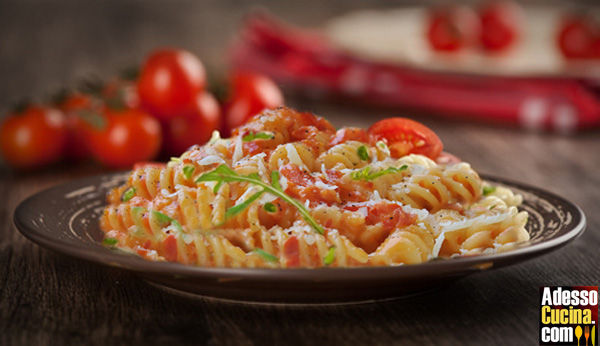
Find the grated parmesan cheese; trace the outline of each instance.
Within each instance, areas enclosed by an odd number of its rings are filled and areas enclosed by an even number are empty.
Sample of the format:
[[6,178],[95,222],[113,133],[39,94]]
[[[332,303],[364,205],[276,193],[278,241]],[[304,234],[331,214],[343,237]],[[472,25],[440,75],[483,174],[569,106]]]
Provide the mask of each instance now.
[[289,143],[288,143],[286,144],[285,145],[286,151],[289,162],[297,165],[300,167],[306,168],[306,166],[302,160],[301,159],[296,149],[293,144]]
[[234,152],[232,158],[232,162],[233,164],[237,162],[242,158],[243,154],[243,148],[242,137],[240,136],[236,137],[235,146]]
[[203,158],[198,161],[197,162],[198,165],[209,165],[217,163],[220,163],[225,164],[226,162],[220,157],[216,155],[210,155]]

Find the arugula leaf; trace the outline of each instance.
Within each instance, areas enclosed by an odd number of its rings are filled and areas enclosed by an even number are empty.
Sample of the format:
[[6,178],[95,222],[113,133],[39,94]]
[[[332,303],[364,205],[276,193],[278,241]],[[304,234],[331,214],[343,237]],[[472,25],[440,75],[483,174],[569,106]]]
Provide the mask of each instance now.
[[253,252],[258,254],[259,255],[264,259],[267,261],[272,262],[279,262],[279,258],[259,248],[254,248],[256,249],[252,250]]
[[272,203],[270,202],[268,202],[264,204],[263,208],[268,212],[273,213],[277,211],[277,207]]
[[486,196],[487,196],[495,192],[496,188],[495,186],[484,186],[483,189],[483,195]]
[[222,181],[219,182],[214,186],[213,191],[214,194],[217,194],[221,186],[222,186],[224,182]]
[[105,245],[110,246],[114,246],[118,243],[118,239],[114,238],[106,238],[101,242]]
[[225,219],[228,219],[238,214],[248,207],[248,206],[261,196],[265,191],[266,190],[261,190],[254,194],[243,202],[228,209],[225,214]]
[[135,187],[131,187],[125,191],[122,196],[122,202],[127,202],[136,195],[136,191]]
[[335,259],[335,252],[336,248],[337,247],[334,246],[330,247],[325,257],[324,258],[324,263],[325,265],[329,265],[333,263]]
[[360,170],[352,172],[351,176],[353,180],[361,180],[370,181],[387,174],[399,172],[407,169],[408,167],[407,165],[403,165],[399,168],[393,167],[389,167],[383,170],[376,172],[371,172],[371,166],[368,166]]
[[279,172],[277,171],[272,171],[271,174],[271,185],[275,188],[280,191],[283,191],[280,185],[279,178]]
[[365,145],[361,145],[357,150],[357,153],[360,159],[364,161],[366,161],[370,160],[370,156],[369,156],[367,147]]
[[192,176],[195,170],[195,167],[191,165],[187,165],[183,167],[183,173],[186,178],[186,179],[190,179]]
[[242,141],[247,142],[252,141],[256,139],[274,139],[275,137],[272,133],[266,132],[259,132],[255,133],[251,131],[251,132],[242,137]]
[[196,183],[206,181],[215,181],[219,183],[240,182],[247,182],[263,188],[263,190],[259,193],[266,192],[280,198],[295,207],[299,212],[303,218],[317,233],[321,234],[325,233],[323,229],[311,215],[307,208],[301,203],[283,192],[278,182],[278,175],[272,174],[272,180],[276,183],[268,184],[262,181],[258,176],[254,174],[247,176],[243,176],[238,174],[226,165],[220,165],[212,171],[204,173],[196,179]]

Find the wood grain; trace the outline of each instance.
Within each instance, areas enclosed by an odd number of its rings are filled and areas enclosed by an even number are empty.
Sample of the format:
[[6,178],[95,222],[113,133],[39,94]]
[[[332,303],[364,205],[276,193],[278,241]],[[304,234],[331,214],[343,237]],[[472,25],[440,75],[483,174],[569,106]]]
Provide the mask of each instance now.
[[[44,172],[24,174],[0,170],[0,344],[207,344],[211,345],[348,344],[386,345],[391,344],[470,344],[477,345],[538,344],[538,287],[542,285],[597,285],[600,275],[598,250],[600,246],[600,134],[594,132],[568,137],[523,132],[509,128],[446,120],[430,116],[417,116],[419,120],[432,127],[444,141],[447,150],[470,162],[479,171],[542,187],[566,197],[582,207],[588,218],[588,229],[584,235],[566,248],[519,265],[472,276],[425,295],[374,304],[315,307],[268,306],[226,303],[209,299],[191,299],[166,293],[125,272],[82,262],[38,247],[21,236],[12,224],[12,214],[17,204],[27,196],[54,184],[102,171],[93,165],[59,166]],[[222,57],[226,38],[235,31],[236,24],[248,8],[235,2],[180,2],[169,6],[165,2],[123,3],[114,1],[103,4],[84,3],[0,2],[0,74],[8,83],[0,83],[0,108],[5,111],[11,102],[23,96],[43,96],[57,86],[75,82],[79,77],[93,73],[105,75],[138,60],[153,47],[166,44],[186,47],[199,54],[211,69],[222,71],[225,67]],[[379,118],[409,113],[293,99],[292,105],[329,117],[337,126],[366,126]],[[264,1],[273,11],[299,24],[314,25],[328,17],[348,9],[366,6],[356,1],[328,4],[299,2],[285,3]]]

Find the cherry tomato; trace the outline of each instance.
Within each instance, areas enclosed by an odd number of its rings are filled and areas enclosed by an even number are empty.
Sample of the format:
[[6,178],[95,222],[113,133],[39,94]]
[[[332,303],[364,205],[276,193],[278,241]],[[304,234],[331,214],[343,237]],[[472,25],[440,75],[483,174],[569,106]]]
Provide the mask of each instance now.
[[108,106],[112,108],[140,108],[140,102],[135,82],[121,79],[114,79],[105,84],[102,93],[102,97]]
[[380,121],[372,125],[368,130],[369,134],[377,140],[386,139],[392,156],[396,158],[412,153],[423,155],[435,160],[440,154],[443,148],[443,145],[439,137],[430,129],[421,123],[405,118],[389,118]]
[[433,10],[429,15],[429,20],[427,32],[427,36],[431,47],[437,51],[454,52],[474,44],[479,33],[479,23],[476,15],[469,7],[460,6],[458,7],[438,8]]
[[595,51],[596,40],[600,40],[596,38],[594,23],[589,19],[582,16],[571,16],[573,15],[563,18],[558,34],[558,45],[564,57],[571,59],[581,59],[590,58],[595,55],[594,49]]
[[67,137],[67,131],[65,117],[59,110],[47,107],[34,105],[27,107],[24,111],[12,114],[5,119],[0,127],[0,150],[6,162],[15,168],[26,169],[38,167],[58,161],[62,155]]
[[338,130],[333,138],[328,145],[332,146],[352,140],[367,143],[369,142],[369,135],[364,129],[360,128],[351,127],[348,127]]
[[154,118],[148,114],[140,110],[132,109],[124,110],[105,110],[105,123],[100,126],[94,127],[91,132],[90,143],[90,148],[95,158],[99,160],[104,165],[115,168],[127,168],[140,161],[148,161],[153,159],[159,151],[161,142],[161,132],[160,123]]
[[178,155],[185,151],[191,146],[195,144],[203,144],[210,139],[213,131],[217,129],[220,123],[220,111],[218,103],[211,93],[203,92],[197,96],[194,109],[189,113],[169,120],[164,127],[165,133],[165,146],[169,154]]
[[278,107],[283,105],[284,101],[282,92],[272,80],[266,76],[259,74],[247,72],[239,72],[234,75],[232,79],[232,94],[227,104],[225,121],[226,127],[225,131],[227,132],[243,124],[254,115],[259,113],[264,109],[269,109]]
[[161,119],[170,119],[188,111],[192,108],[197,95],[203,91],[206,83],[205,76],[205,70],[200,60],[189,51],[170,49],[162,49],[151,54],[146,61],[141,71],[137,86],[142,107]]
[[100,110],[96,106],[93,98],[88,95],[78,93],[74,93],[66,98],[59,106],[66,116],[66,122],[68,131],[67,142],[65,148],[67,157],[74,160],[80,160],[91,156],[88,142],[90,125],[88,122],[94,120],[89,117],[101,117]]
[[486,51],[493,52],[498,52],[506,49],[515,43],[520,33],[521,20],[522,16],[521,9],[517,4],[511,1],[492,1],[485,5],[479,12],[481,23],[481,42],[482,46]]

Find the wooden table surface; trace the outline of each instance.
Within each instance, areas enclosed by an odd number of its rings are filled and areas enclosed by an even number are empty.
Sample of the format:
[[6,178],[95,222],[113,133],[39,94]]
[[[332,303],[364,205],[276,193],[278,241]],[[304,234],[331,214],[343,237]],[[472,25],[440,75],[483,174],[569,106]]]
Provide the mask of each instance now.
[[[103,172],[93,165],[61,166],[34,173],[23,174],[0,168],[0,344],[212,344],[250,344],[271,345],[305,343],[336,344],[463,344],[484,345],[537,344],[539,319],[538,288],[543,285],[599,285],[600,234],[600,135],[597,131],[569,137],[523,132],[509,128],[446,120],[433,116],[417,116],[419,120],[432,127],[444,141],[446,149],[471,163],[479,171],[542,187],[561,195],[581,206],[588,218],[587,231],[579,239],[554,253],[514,266],[473,275],[430,294],[382,303],[344,306],[306,307],[244,305],[175,296],[149,285],[128,273],[83,262],[38,247],[19,234],[12,222],[13,212],[20,200],[42,189],[77,177]],[[67,3],[0,3],[0,108],[5,111],[11,102],[23,96],[43,96],[58,86],[74,82],[79,77],[91,74],[107,75],[139,59],[153,47],[166,44],[188,48],[198,54],[212,70],[224,71],[222,59],[226,39],[235,31],[236,23],[248,9],[234,2],[178,3],[169,5],[165,2],[123,3],[114,1],[102,5]],[[392,115],[409,115],[405,112],[364,108],[297,99],[290,101],[295,106],[327,117],[336,125],[366,126],[377,119]],[[311,7],[304,2],[283,3],[266,1],[265,6],[298,24],[312,25],[347,9],[365,6],[357,1],[325,5],[315,1]]]

